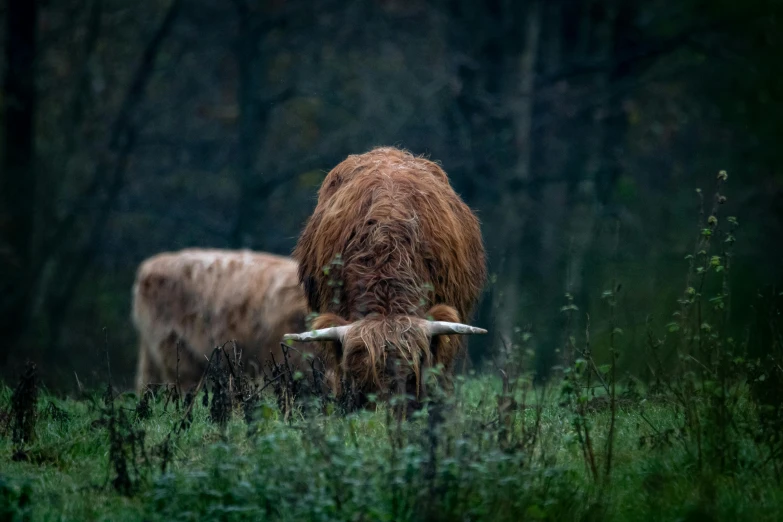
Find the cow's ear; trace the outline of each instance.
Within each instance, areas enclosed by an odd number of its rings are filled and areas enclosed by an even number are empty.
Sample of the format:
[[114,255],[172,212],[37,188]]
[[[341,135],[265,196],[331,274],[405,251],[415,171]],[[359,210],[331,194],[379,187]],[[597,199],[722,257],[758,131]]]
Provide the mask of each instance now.
[[[320,355],[327,367],[339,374],[343,351],[342,343],[334,341],[323,342],[323,348]],[[344,326],[350,324],[350,322],[333,313],[325,313],[317,316],[312,322],[311,329],[316,330],[326,328]]]
[[[437,335],[432,337],[430,347],[433,357],[433,361],[436,365],[440,363],[449,370],[452,367],[461,345],[458,336],[454,335]],[[461,319],[455,308],[444,304],[438,304],[429,309],[424,318],[434,321],[443,321],[459,323]]]
[[319,315],[314,319],[312,324],[311,329],[314,330],[333,327],[344,326],[350,324],[350,322],[335,314],[331,313],[325,313]]
[[442,321],[458,323],[462,320],[461,319],[456,309],[448,305],[442,304],[438,304],[429,309],[425,316],[426,319],[436,321]]

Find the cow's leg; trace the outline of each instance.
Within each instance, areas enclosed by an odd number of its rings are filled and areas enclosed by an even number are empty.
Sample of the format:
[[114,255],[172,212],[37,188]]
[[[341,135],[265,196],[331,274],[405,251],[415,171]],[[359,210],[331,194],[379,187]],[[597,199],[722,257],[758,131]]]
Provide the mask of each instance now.
[[141,396],[148,384],[154,384],[160,382],[161,378],[160,372],[149,352],[150,348],[148,343],[142,340],[139,347],[136,380],[136,389],[137,395]]
[[192,387],[197,385],[207,364],[207,358],[203,355],[196,354],[188,343],[173,332],[161,342],[159,352],[163,369],[160,382],[170,384],[174,384],[178,382],[181,393],[185,394]]

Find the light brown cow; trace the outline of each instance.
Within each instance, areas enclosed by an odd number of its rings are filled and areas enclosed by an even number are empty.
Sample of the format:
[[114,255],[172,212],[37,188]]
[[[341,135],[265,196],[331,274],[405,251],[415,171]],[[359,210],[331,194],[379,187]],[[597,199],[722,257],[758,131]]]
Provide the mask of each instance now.
[[[242,351],[242,361],[265,365],[272,355],[280,363],[283,359],[280,343],[284,333],[304,330],[307,310],[305,297],[298,280],[297,263],[289,258],[260,252],[205,249],[187,249],[177,252],[159,254],[144,261],[139,267],[133,289],[133,321],[140,339],[136,386],[139,394],[148,383],[174,383],[177,376],[177,346],[179,342],[179,380],[182,391],[197,384],[214,347],[233,339]],[[294,346],[300,353],[291,352],[293,364],[305,369],[301,354],[313,350],[306,344]]]

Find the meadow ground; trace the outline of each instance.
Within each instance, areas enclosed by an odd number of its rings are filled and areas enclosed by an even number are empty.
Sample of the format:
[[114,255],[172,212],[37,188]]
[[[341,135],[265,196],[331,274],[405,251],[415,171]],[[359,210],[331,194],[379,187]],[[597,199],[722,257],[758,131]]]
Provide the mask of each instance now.
[[[457,379],[455,393],[438,408],[398,422],[388,407],[348,414],[336,413],[333,405],[290,410],[286,420],[273,392],[256,402],[237,404],[222,426],[214,407],[197,396],[189,417],[184,404],[176,404],[159,394],[156,400],[140,401],[128,392],[108,401],[100,392],[74,399],[60,399],[41,391],[34,402],[36,419],[25,439],[19,394],[6,387],[0,391],[0,520],[691,520],[780,520],[783,515],[780,443],[761,419],[762,407],[745,383],[726,387],[720,404],[702,390],[680,399],[675,386],[644,396],[630,388],[611,396],[593,393],[568,379],[546,389],[529,385],[524,379],[509,383],[489,375]],[[722,420],[713,413],[722,409],[730,415]]]

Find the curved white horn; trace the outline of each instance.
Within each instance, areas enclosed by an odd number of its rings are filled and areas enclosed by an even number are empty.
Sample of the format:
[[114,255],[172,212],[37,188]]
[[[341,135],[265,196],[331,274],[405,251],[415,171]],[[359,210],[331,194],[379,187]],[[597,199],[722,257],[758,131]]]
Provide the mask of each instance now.
[[350,326],[351,325],[343,325],[345,326],[332,327],[309,331],[301,333],[287,334],[283,335],[283,340],[290,340],[302,342],[327,341],[338,341],[342,342]]
[[427,331],[430,337],[437,335],[463,335],[486,334],[488,330],[460,323],[441,321],[426,321],[427,325]]

